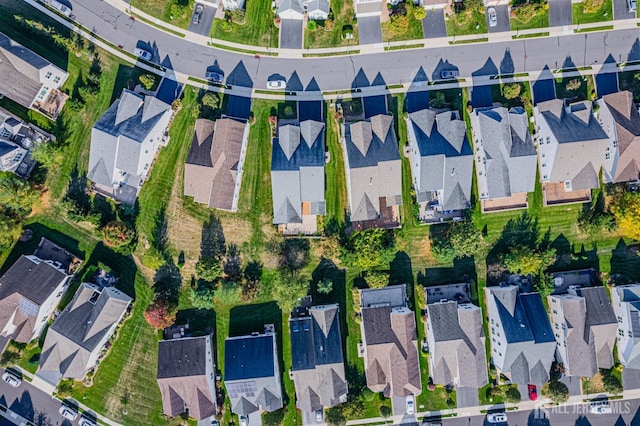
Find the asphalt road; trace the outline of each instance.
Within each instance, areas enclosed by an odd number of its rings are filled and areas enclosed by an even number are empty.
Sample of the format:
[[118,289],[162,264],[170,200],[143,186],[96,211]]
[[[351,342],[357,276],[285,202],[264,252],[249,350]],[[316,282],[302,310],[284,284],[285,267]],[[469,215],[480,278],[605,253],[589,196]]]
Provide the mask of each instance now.
[[[507,411],[508,425],[513,426],[596,426],[604,425],[617,426],[636,425],[640,424],[640,399],[621,401],[611,401],[612,414],[590,414],[588,404],[570,405],[548,409],[525,411]],[[469,417],[461,416],[442,420],[443,426],[487,426],[486,415]]]
[[[51,425],[70,425],[71,423],[67,420],[63,420],[58,411],[60,407],[60,402],[44,392],[41,391],[25,380],[23,380],[20,386],[16,388],[11,387],[5,382],[0,380],[0,405],[6,407],[11,411],[28,420],[38,425],[46,426]],[[11,420],[10,413],[4,413],[8,420]],[[0,375],[4,373],[5,369],[0,369]]]

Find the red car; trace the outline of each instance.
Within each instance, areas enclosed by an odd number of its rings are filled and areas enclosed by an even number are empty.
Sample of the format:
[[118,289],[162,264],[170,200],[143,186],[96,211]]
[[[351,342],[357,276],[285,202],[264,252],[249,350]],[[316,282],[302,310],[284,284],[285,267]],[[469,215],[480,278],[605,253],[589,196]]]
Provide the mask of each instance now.
[[528,385],[528,392],[529,398],[532,402],[533,401],[537,400],[538,395],[537,394],[537,390],[535,385],[530,385],[532,384]]

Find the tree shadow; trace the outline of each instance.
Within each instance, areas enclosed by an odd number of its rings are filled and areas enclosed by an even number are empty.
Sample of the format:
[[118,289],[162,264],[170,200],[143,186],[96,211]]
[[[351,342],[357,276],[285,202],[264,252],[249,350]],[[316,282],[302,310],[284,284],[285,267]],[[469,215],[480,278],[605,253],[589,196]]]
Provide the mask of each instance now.
[[424,272],[418,271],[417,282],[421,287],[425,287],[450,284],[464,282],[470,282],[471,294],[472,302],[477,304],[478,300],[477,287],[475,283],[477,283],[477,275],[474,257],[466,257],[468,258],[454,259],[452,267],[443,267],[425,268]]
[[362,68],[360,68],[353,81],[352,82],[351,86],[352,90],[364,87],[370,87],[370,83],[368,78],[366,74]]
[[166,251],[168,240],[168,219],[166,216],[166,207],[162,207],[157,213],[154,219],[154,225],[151,233],[149,239],[150,245],[157,250],[160,254],[164,255]]
[[225,239],[222,226],[220,221],[214,214],[210,214],[209,218],[203,223],[201,235],[201,242],[200,246],[201,250],[200,255],[203,258],[221,258],[226,252]]
[[621,284],[634,283],[640,281],[640,256],[637,255],[637,245],[630,246],[626,244],[623,238],[620,238],[616,246],[612,251],[612,256],[610,261],[610,265],[612,277],[616,282],[616,284]]
[[165,301],[170,306],[177,307],[179,302],[180,290],[182,282],[182,277],[178,268],[171,262],[169,262],[158,269],[154,277],[153,289],[156,296],[156,299]]

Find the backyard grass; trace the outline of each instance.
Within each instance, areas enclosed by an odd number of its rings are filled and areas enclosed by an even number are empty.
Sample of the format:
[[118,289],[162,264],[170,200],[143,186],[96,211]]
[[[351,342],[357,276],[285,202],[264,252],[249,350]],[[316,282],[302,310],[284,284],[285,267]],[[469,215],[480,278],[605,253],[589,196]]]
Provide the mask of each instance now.
[[[331,10],[334,15],[333,28],[329,30],[327,26],[327,21],[318,21],[318,25],[316,29],[312,31],[305,28],[304,33],[304,47],[308,49],[317,48],[358,45],[358,27],[353,23],[354,9],[352,0],[333,0],[331,3]],[[346,30],[345,25],[353,36],[349,39],[345,38]]]
[[487,33],[487,27],[484,8],[479,8],[472,10],[464,10],[452,16],[450,15],[445,15],[447,35],[451,37],[466,35]]
[[340,133],[339,126],[334,118],[335,108],[329,108],[326,118],[326,144],[330,156],[330,160],[325,169],[327,185],[325,194],[327,209],[327,214],[325,218],[326,223],[334,222],[338,225],[344,224],[348,205],[344,158],[340,140]]
[[[413,4],[409,2],[401,2],[396,7],[406,8],[406,15],[397,17],[391,16],[389,20],[381,23],[381,26],[383,41],[390,42],[394,41],[415,40],[419,40],[424,38],[424,34],[423,30],[422,21],[413,17]],[[399,19],[394,23],[394,19]]]
[[[595,93],[595,89],[592,75],[588,75],[586,76],[565,77],[555,80],[557,99],[566,99],[572,101],[592,100],[592,97]],[[575,82],[581,84],[572,90],[570,90],[570,85]]]
[[600,9],[591,13],[585,13],[584,8],[582,3],[572,3],[572,20],[575,25],[609,21],[613,20],[612,5],[612,0],[604,0],[604,1]]
[[220,19],[214,19],[213,25],[211,31],[211,38],[223,40],[254,46],[278,47],[279,41],[278,35],[280,30],[274,25],[275,14],[271,9],[271,2],[264,0],[247,0],[245,6],[246,10],[245,19],[245,23],[241,25],[232,22],[228,31],[224,30],[224,21]]
[[549,21],[548,4],[544,4],[538,6],[535,10],[535,14],[531,15],[528,20],[524,20],[520,19],[516,16],[514,11],[516,9],[512,7],[512,13],[510,16],[510,26],[512,31],[520,30],[524,30],[536,28],[545,28],[549,27]]
[[188,28],[193,14],[195,1],[193,0],[130,0],[131,6],[137,8],[154,17],[181,28]]
[[618,76],[619,86],[620,90],[630,90],[633,94],[634,102],[640,102],[640,78],[636,79],[635,75],[640,73],[639,71],[627,71],[625,72],[621,72],[617,74]]

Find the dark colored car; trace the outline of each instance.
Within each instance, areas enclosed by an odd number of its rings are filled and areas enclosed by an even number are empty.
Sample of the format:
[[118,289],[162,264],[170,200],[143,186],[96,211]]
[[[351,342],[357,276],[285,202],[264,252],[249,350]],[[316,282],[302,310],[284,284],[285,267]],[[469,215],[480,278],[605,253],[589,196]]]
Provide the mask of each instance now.
[[224,76],[222,73],[214,71],[207,71],[205,76],[208,81],[212,83],[219,84],[223,83]]
[[459,72],[460,71],[451,69],[452,70],[445,70],[441,71],[441,78],[444,79],[454,79],[459,77]]

